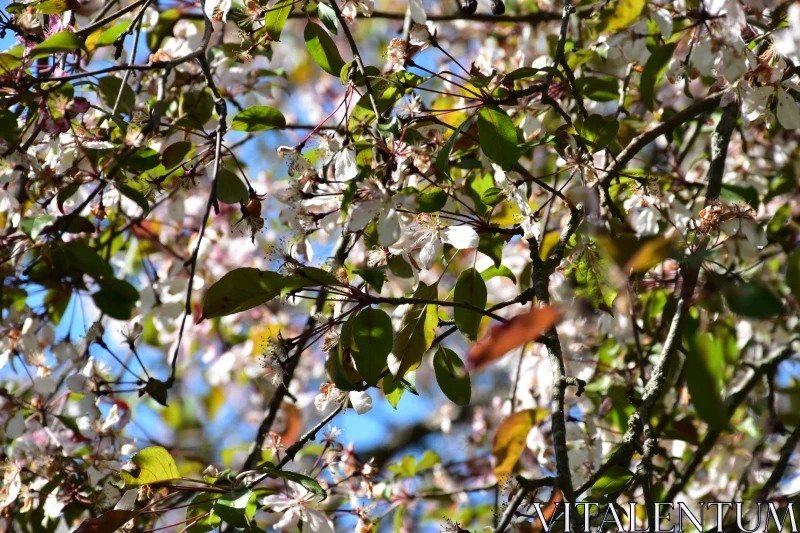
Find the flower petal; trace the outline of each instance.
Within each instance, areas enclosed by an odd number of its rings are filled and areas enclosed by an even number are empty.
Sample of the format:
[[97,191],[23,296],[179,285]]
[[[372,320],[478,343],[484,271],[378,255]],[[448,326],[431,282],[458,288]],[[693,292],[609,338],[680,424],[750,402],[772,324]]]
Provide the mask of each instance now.
[[372,398],[367,392],[361,391],[358,391],[349,393],[349,398],[352,405],[358,415],[364,414],[368,412],[372,409]]
[[468,226],[451,226],[441,230],[440,235],[443,242],[451,245],[458,249],[470,249],[477,248],[480,240],[478,235],[475,230]]

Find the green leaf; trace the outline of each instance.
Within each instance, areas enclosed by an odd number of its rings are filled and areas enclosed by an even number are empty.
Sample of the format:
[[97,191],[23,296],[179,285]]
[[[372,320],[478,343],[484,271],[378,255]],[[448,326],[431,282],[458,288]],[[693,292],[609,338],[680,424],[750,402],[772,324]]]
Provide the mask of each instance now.
[[478,114],[478,133],[481,148],[486,156],[493,162],[497,164],[505,171],[511,171],[520,156],[517,150],[517,133],[513,122],[506,112],[497,106],[491,105],[481,108]]
[[470,377],[463,363],[454,351],[439,346],[433,358],[433,365],[438,385],[447,398],[458,405],[464,406],[470,404],[471,394],[471,382]]
[[143,172],[154,169],[160,165],[161,154],[151,148],[140,148],[132,153],[130,157],[126,162],[127,166],[136,171]]
[[84,41],[75,33],[65,30],[52,35],[45,40],[34,47],[27,58],[31,60],[43,57],[48,57],[58,53],[69,52],[78,49],[85,49]]
[[232,130],[252,132],[265,131],[277,128],[282,130],[286,125],[286,121],[284,115],[278,110],[269,106],[254,106],[244,110],[235,116],[232,121]]
[[426,450],[423,454],[421,458],[417,461],[413,455],[407,455],[401,458],[399,462],[388,466],[388,470],[395,474],[397,477],[406,478],[411,478],[426,470],[428,470],[441,463],[441,457],[436,453],[430,450]]
[[280,295],[281,291],[287,282],[287,278],[275,272],[265,271],[254,268],[239,268],[226,273],[223,277],[211,286],[205,296],[203,303],[203,313],[200,320],[224,316],[248,310],[258,306]]
[[[366,66],[367,73],[371,76],[370,80],[376,99],[376,104],[380,112],[384,114],[415,87],[426,79],[409,72],[398,72],[382,76],[379,71],[374,74],[369,74],[376,67]],[[351,114],[349,122],[351,130],[359,130],[365,125],[371,124],[375,119],[375,114],[369,94],[364,94],[357,103]],[[356,81],[361,78],[355,78]]]
[[[182,92],[181,96],[179,112],[188,116],[189,118],[196,127],[201,128],[212,117],[214,110],[214,99],[209,90],[202,91],[190,91]],[[161,17],[164,17],[162,12]]]
[[32,240],[36,240],[43,230],[53,222],[57,218],[52,215],[45,215],[45,216],[34,218],[26,218],[21,221],[20,226],[24,233],[28,235]]
[[494,262],[495,267],[499,267],[501,266],[504,241],[502,236],[483,233],[480,236],[478,251],[491,258]]
[[348,328],[352,325],[349,321],[345,325],[345,329],[342,334],[342,339],[328,354],[326,358],[325,365],[326,374],[329,381],[333,383],[339,390],[348,391],[363,390],[363,379],[356,369],[353,363],[350,350],[345,341],[349,338]]
[[601,256],[592,248],[585,248],[573,262],[566,273],[567,278],[571,279],[575,285],[575,294],[585,299],[595,307],[612,313],[612,304],[617,294],[618,290],[611,279],[609,271],[610,263],[608,259]]
[[147,200],[142,193],[126,185],[114,182],[114,187],[124,196],[133,201],[142,208],[145,215],[150,211],[150,206]]
[[47,0],[36,5],[36,10],[39,14],[46,15],[52,15],[62,13],[71,9],[69,0]]
[[[220,496],[219,494],[202,492],[199,492],[193,499],[191,503],[186,509],[186,514],[187,524],[193,521],[190,519],[196,519],[193,526],[188,529],[186,533],[205,533],[217,528],[221,522],[220,517],[211,512],[216,501]],[[201,518],[197,518],[207,513],[209,514]]]
[[215,515],[219,516],[221,520],[236,528],[247,528],[257,509],[257,499],[254,492],[246,488],[223,495],[216,499],[212,508]]
[[94,249],[80,241],[72,241],[63,245],[60,249],[63,252],[66,263],[56,263],[61,268],[66,269],[75,268],[82,272],[87,274],[96,280],[99,280],[105,277],[109,278],[113,278],[113,270],[109,263],[103,259]]
[[228,204],[234,204],[245,203],[248,201],[249,195],[247,188],[241,179],[236,173],[224,168],[220,168],[217,179],[217,187],[216,191],[217,197],[221,202]]
[[91,295],[95,304],[101,311],[110,317],[119,320],[129,320],[139,298],[139,293],[131,284],[123,280],[112,278],[99,279],[100,290]]
[[724,380],[724,355],[720,341],[710,334],[692,335],[688,342],[689,352],[685,362],[686,368],[686,379],[692,403],[699,416],[713,429],[721,432],[727,428],[729,416],[724,402],[720,393],[721,385]]
[[481,276],[484,282],[487,282],[492,279],[496,277],[504,277],[508,279],[516,285],[517,281],[516,277],[512,271],[507,267],[503,265],[497,267],[493,265],[481,272]]
[[634,476],[632,472],[626,468],[619,465],[614,465],[605,472],[603,476],[595,482],[591,489],[592,499],[607,498],[623,489]]
[[304,288],[325,285],[335,285],[339,284],[338,280],[329,272],[319,268],[313,267],[303,267],[297,271],[294,275],[287,279],[281,295],[284,296],[293,291]]
[[126,487],[134,487],[177,479],[180,475],[174,460],[170,454],[165,448],[158,446],[153,446],[142,449],[132,456],[130,461],[122,467],[120,474],[124,481]]
[[167,383],[151,377],[146,384],[144,389],[146,393],[158,403],[163,406],[167,407],[168,388]]
[[265,468],[266,473],[273,478],[282,478],[299,484],[309,491],[319,496],[324,500],[327,498],[327,493],[316,480],[308,476],[296,472],[273,469],[274,468]]
[[593,114],[580,124],[579,134],[585,139],[595,152],[605,149],[611,143],[615,140],[619,127],[619,123],[612,118],[605,118],[598,114]]
[[563,75],[556,67],[544,67],[540,68],[526,67],[522,67],[512,71],[505,76],[504,81],[511,82],[529,78],[539,75],[551,74],[559,78],[563,79]]
[[[470,268],[460,274],[456,283],[454,293],[454,302],[470,304],[481,309],[485,308],[487,297],[487,289],[483,279],[476,269]],[[465,336],[469,340],[473,342],[477,340],[478,331],[483,314],[470,309],[459,307],[454,307],[453,311],[456,326]]]
[[758,210],[759,202],[759,193],[755,187],[751,186],[745,187],[726,183],[721,186],[720,197],[729,202],[744,202],[754,209]]
[[[6,73],[19,67],[22,65],[22,61],[20,57],[15,56],[14,54],[4,52],[0,54],[0,74]],[[17,128],[17,124],[15,119],[13,122],[9,124],[15,131]],[[7,124],[2,124],[4,132],[7,131]]]
[[393,332],[391,318],[383,310],[372,308],[366,308],[353,318],[350,342],[351,352],[356,368],[365,381],[371,385],[377,385],[381,378],[381,374],[386,364],[387,358],[393,347]]
[[758,282],[734,282],[727,285],[724,290],[724,294],[729,307],[734,313],[751,318],[767,318],[779,316],[785,313],[784,306],[779,298],[765,286]]
[[136,96],[131,87],[127,83],[123,86],[123,79],[111,76],[99,79],[98,84],[100,95],[103,101],[109,109],[113,109],[118,96],[122,89],[122,96],[117,110],[129,115],[136,107]]
[[354,269],[352,272],[360,276],[368,283],[370,287],[378,293],[381,292],[383,285],[387,278],[386,275],[387,266],[380,267],[368,267],[360,269]]
[[617,78],[610,77],[584,77],[576,79],[576,85],[580,92],[585,98],[596,101],[601,102],[618,101],[619,95],[619,84]]
[[329,31],[335,35],[338,34],[338,20],[334,11],[330,6],[322,2],[320,2],[317,7],[317,16]]
[[439,188],[437,187],[424,192],[417,193],[417,199],[419,206],[417,211],[424,213],[431,213],[439,211],[445,206],[448,197],[447,193]]
[[397,277],[404,279],[412,278],[414,274],[412,266],[400,255],[389,256],[387,260],[387,265],[390,271]]
[[129,27],[132,22],[129,20],[124,20],[116,23],[111,27],[101,33],[94,43],[95,47],[111,46],[119,36],[123,34]]
[[[388,401],[393,408],[397,410],[397,406],[405,391],[405,389],[401,384],[401,379],[396,379],[390,374],[383,377],[382,384],[382,389]],[[405,376],[406,378],[415,372],[413,371]]]
[[281,33],[295,4],[294,0],[282,0],[273,5],[265,15],[265,29],[271,40],[276,42],[280,41]]
[[62,231],[66,233],[76,234],[85,233],[95,233],[95,227],[93,223],[85,217],[81,216],[76,216],[68,220],[67,217],[62,217],[58,218],[49,231]]
[[304,39],[307,47],[314,61],[326,72],[339,78],[342,68],[345,64],[334,41],[322,27],[315,23],[309,22],[306,26],[304,33]]
[[189,141],[180,141],[172,144],[164,150],[162,157],[162,164],[167,169],[172,169],[188,161],[195,150],[195,145]]
[[452,182],[454,181],[450,173],[450,157],[454,146],[460,135],[468,126],[474,115],[468,117],[454,132],[441,148],[440,148],[434,161],[435,166],[443,176]]
[[481,203],[488,206],[493,207],[497,205],[503,201],[506,197],[505,191],[503,189],[496,187],[491,187],[484,191],[481,197]]
[[800,249],[795,249],[791,254],[787,263],[786,272],[786,283],[797,301],[800,302]]
[[640,90],[645,107],[652,112],[654,107],[654,92],[657,83],[662,80],[676,49],[677,43],[669,43],[663,46],[657,46],[647,61],[641,75]]
[[[418,367],[424,353],[431,347],[439,321],[436,306],[429,304],[415,304],[409,306],[402,317],[400,326],[394,337],[392,352],[395,358],[399,363],[392,373],[396,377],[402,377],[409,371]],[[421,282],[412,297],[427,300],[436,300],[438,295],[438,284],[427,286]]]
[[441,464],[442,460],[440,456],[436,453],[430,450],[426,450],[421,457],[417,462],[415,466],[416,474],[432,468],[439,464]]

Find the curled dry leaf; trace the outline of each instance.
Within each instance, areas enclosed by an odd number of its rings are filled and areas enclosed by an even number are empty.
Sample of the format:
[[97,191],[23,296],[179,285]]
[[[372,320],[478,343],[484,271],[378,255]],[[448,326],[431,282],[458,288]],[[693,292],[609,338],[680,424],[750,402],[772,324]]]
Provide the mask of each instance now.
[[113,533],[139,514],[139,511],[125,510],[110,510],[94,518],[84,520],[74,533]]
[[516,316],[504,324],[492,327],[487,335],[477,343],[473,345],[468,354],[467,365],[470,370],[479,369],[503,356],[509,351],[535,339],[559,320],[559,313],[551,306],[535,307],[529,311]]

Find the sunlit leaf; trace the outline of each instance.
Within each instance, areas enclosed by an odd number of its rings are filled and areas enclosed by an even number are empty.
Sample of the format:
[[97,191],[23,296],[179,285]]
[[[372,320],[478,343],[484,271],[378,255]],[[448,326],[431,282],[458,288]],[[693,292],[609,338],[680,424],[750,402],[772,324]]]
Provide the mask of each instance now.
[[120,21],[101,33],[95,41],[95,46],[98,47],[109,46],[114,44],[115,40],[127,30],[131,24],[131,20],[123,20],[125,21]]
[[265,22],[264,27],[269,36],[272,41],[280,41],[282,31],[295,4],[294,0],[281,0],[270,7],[265,16]]
[[517,281],[516,277],[510,269],[504,265],[497,267],[493,265],[482,271],[481,274],[482,279],[486,282],[496,277],[503,277],[508,279],[516,285]]
[[172,480],[180,477],[175,461],[165,448],[158,446],[153,446],[142,449],[132,456],[130,461],[122,467],[120,474],[125,482],[126,487],[132,487]]
[[27,58],[31,60],[43,57],[47,57],[59,53],[70,52],[76,49],[84,49],[84,42],[76,33],[64,30],[52,35],[34,47]]
[[608,11],[604,14],[601,29],[605,32],[612,33],[625,28],[638,19],[641,15],[647,3],[643,0],[617,0]]
[[526,439],[528,434],[535,424],[542,420],[549,412],[542,409],[527,409],[511,414],[503,420],[498,428],[493,441],[492,452],[496,459],[495,474],[498,478],[511,473],[525,447]]
[[307,47],[314,61],[326,72],[339,78],[342,68],[345,64],[334,41],[322,27],[313,22],[309,22],[304,31],[304,39]]
[[610,271],[611,265],[610,260],[596,251],[592,248],[586,248],[578,255],[573,257],[572,263],[566,272],[567,277],[573,281],[576,287],[575,293],[589,302],[596,308],[611,312],[613,303],[618,291],[612,279]]
[[[437,306],[429,304],[414,304],[408,306],[402,318],[399,329],[394,336],[392,354],[397,364],[392,370],[392,374],[396,377],[403,377],[408,371],[417,367],[422,359],[423,354],[431,347],[438,324]],[[438,284],[427,286],[421,282],[412,297],[427,300],[437,300]]]

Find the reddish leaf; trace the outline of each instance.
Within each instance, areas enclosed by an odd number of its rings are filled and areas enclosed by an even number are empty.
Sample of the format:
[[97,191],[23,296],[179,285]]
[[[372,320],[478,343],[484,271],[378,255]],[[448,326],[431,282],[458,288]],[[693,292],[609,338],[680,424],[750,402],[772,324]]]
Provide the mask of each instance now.
[[470,370],[478,369],[498,359],[511,350],[535,339],[543,332],[555,324],[560,316],[553,307],[534,307],[528,312],[516,316],[504,324],[493,327],[485,337],[471,347],[469,351],[467,365]]
[[130,520],[137,516],[140,512],[136,511],[116,510],[111,510],[102,514],[97,517],[88,519],[82,522],[80,526],[76,529],[74,533],[113,533]]
[[563,493],[555,486],[547,503],[542,509],[540,514],[537,512],[534,519],[529,522],[524,522],[519,525],[519,529],[520,533],[538,533],[546,530],[542,524],[542,518],[549,526],[547,532],[551,529],[557,516],[554,519],[555,512],[563,512],[563,507],[559,506],[563,503]]

